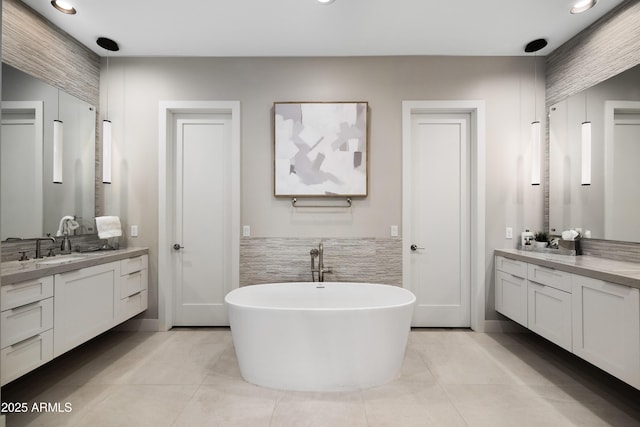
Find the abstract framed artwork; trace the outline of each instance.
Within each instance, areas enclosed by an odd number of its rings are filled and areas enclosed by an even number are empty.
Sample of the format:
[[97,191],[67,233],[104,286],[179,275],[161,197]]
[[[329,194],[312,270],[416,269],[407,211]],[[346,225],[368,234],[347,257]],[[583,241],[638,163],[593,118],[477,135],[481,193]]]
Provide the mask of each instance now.
[[274,107],[274,196],[367,196],[368,184],[368,102],[275,102]]

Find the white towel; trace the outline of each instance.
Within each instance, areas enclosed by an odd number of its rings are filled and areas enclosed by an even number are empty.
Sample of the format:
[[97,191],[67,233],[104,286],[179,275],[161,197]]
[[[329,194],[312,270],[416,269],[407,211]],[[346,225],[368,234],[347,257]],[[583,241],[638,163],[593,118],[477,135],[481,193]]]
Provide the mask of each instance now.
[[114,237],[120,237],[122,234],[121,224],[118,216],[101,216],[101,217],[95,217],[98,234],[100,239],[106,239]]
[[573,230],[567,230],[562,232],[562,239],[565,240],[572,241],[576,239],[579,235],[579,234],[577,231]]

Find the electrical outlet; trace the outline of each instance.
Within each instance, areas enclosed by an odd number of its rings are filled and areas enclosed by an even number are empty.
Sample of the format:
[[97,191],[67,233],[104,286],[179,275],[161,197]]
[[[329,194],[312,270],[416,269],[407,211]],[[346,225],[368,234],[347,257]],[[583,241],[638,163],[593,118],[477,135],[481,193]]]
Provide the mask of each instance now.
[[391,225],[390,229],[391,237],[397,237],[398,235],[398,226],[396,225]]
[[243,234],[243,237],[250,237],[251,233],[250,230],[250,226],[248,225],[244,225],[242,230]]
[[506,230],[505,237],[508,239],[512,239],[513,237],[513,231],[511,227],[507,227]]
[[131,225],[131,231],[130,233],[131,237],[137,237],[138,235],[138,226],[136,225]]

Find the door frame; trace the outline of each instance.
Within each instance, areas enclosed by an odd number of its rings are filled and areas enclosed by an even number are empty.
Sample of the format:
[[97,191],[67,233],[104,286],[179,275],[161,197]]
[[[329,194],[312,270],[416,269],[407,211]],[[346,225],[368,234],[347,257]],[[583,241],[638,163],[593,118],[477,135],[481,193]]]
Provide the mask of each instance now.
[[470,144],[470,180],[471,204],[470,208],[471,222],[471,238],[470,279],[471,283],[470,308],[471,330],[482,332],[485,328],[485,178],[485,102],[481,100],[472,100],[462,101],[415,100],[402,102],[402,222],[403,226],[402,239],[403,287],[409,289],[411,245],[410,239],[412,227],[409,205],[412,192],[410,167],[411,153],[411,118],[413,114],[463,113],[471,115]]
[[231,260],[232,264],[232,281],[231,290],[239,287],[240,224],[240,185],[241,173],[240,101],[159,101],[159,139],[158,156],[159,160],[158,177],[158,231],[158,316],[159,322],[158,329],[162,331],[169,330],[173,325],[173,310],[174,298],[173,285],[174,270],[172,256],[174,213],[174,156],[174,115],[179,114],[231,114],[232,168],[231,172],[232,248]]

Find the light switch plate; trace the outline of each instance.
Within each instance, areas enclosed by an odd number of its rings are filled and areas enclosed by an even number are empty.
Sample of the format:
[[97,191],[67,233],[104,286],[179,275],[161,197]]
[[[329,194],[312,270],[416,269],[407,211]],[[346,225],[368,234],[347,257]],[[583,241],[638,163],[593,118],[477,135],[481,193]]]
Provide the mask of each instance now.
[[242,230],[243,236],[244,237],[250,237],[251,232],[250,231],[250,226],[248,225],[244,225]]
[[131,225],[131,231],[130,233],[131,237],[137,237],[138,235],[138,226],[136,225]]
[[398,226],[396,225],[391,225],[390,229],[391,237],[397,237],[398,235]]
[[507,227],[506,230],[505,237],[508,239],[512,239],[513,237],[513,231],[511,227]]

